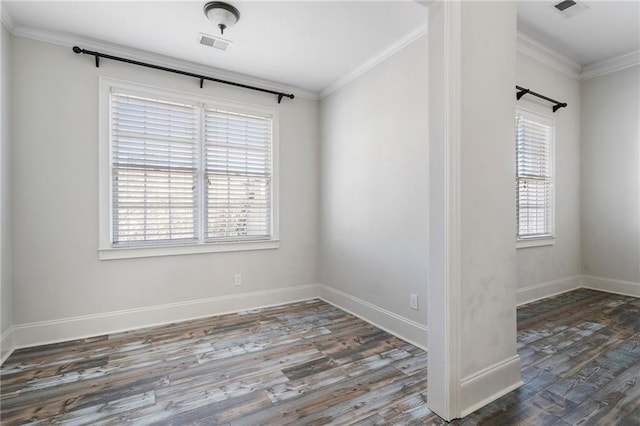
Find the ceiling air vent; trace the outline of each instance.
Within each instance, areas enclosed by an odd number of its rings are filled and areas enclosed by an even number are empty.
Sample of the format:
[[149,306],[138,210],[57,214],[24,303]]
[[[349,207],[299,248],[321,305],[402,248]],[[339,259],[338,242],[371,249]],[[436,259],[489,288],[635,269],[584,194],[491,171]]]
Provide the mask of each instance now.
[[583,3],[579,1],[575,0],[565,0],[558,3],[553,6],[557,11],[566,17],[573,17],[578,13],[588,9],[588,7]]
[[213,36],[201,33],[199,35],[199,42],[200,44],[208,47],[212,47],[223,51],[227,51],[230,47],[232,43],[232,41]]
[[571,7],[576,5],[576,2],[572,0],[566,0],[554,5],[555,8],[562,12]]

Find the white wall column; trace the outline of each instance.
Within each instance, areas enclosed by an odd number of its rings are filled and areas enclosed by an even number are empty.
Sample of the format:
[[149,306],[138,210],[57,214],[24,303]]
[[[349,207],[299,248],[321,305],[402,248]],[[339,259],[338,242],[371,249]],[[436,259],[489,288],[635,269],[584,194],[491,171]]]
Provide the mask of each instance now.
[[514,131],[516,51],[516,8],[514,2],[482,2],[436,1],[429,8],[429,101],[430,237],[428,315],[429,339],[429,408],[447,420],[464,416],[520,386],[520,361],[516,351],[516,277],[515,248]]

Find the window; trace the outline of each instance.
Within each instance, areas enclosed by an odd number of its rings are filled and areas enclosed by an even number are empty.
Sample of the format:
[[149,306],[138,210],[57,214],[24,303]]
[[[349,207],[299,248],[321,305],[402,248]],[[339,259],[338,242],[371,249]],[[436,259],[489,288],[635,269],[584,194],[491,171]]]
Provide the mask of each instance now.
[[101,83],[101,212],[100,258],[105,259],[277,247],[277,176],[275,172],[277,112],[263,107],[249,106],[146,88],[102,78]]
[[552,244],[554,220],[553,207],[554,196],[553,179],[554,170],[553,163],[554,128],[553,120],[527,111],[518,110],[516,114],[516,164],[517,238],[520,247],[527,246]]

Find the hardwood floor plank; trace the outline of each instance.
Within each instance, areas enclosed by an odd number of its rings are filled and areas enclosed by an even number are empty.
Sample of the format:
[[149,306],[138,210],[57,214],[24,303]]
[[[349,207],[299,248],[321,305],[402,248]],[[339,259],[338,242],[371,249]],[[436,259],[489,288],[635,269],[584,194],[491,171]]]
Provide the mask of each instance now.
[[638,357],[631,354],[624,350],[624,344],[617,348],[606,353],[604,357],[599,357],[593,360],[590,364],[573,374],[562,378],[546,389],[548,391],[578,404],[582,402],[599,389],[605,386],[626,372],[639,361]]
[[[395,403],[389,405],[375,414],[353,424],[396,425],[419,424],[425,424],[420,422],[426,422],[430,420],[433,424],[447,424],[430,411],[427,405],[427,394],[424,392],[403,399]],[[436,423],[432,422],[439,421]]]
[[23,412],[18,415],[14,415],[2,420],[2,425],[18,425],[41,422],[46,423],[93,424],[104,418],[115,414],[138,409],[155,404],[153,392],[144,392],[146,393],[110,400],[104,403],[89,405],[80,409],[71,411],[66,411],[66,404],[60,407],[50,404],[32,411],[28,411]]
[[317,425],[330,423],[335,424],[350,424],[362,419],[368,417],[370,412],[382,410],[404,399],[408,396],[415,395],[426,389],[427,381],[426,371],[410,376],[406,376],[376,389],[372,389],[362,395],[351,397],[341,403],[304,417],[304,423],[310,425]]
[[303,377],[291,380],[289,382],[267,389],[267,393],[272,402],[276,403],[296,398],[303,394],[309,393],[361,376],[366,375],[372,372],[393,364],[399,360],[411,356],[407,352],[396,349],[391,350],[380,354],[375,354],[363,359],[341,365]]
[[639,426],[640,424],[640,408],[636,409],[621,421],[620,424],[623,426]]
[[583,312],[594,307],[598,309],[611,295],[593,290],[581,290],[579,291],[574,291],[530,303],[525,308],[517,310],[517,318],[518,330],[529,329],[535,324],[545,322],[553,324],[562,324],[561,319],[568,314]]
[[324,371],[330,370],[338,366],[331,358],[323,356],[322,358],[317,359],[294,366],[283,369],[282,371],[289,381],[293,381],[305,378]]
[[636,358],[634,368],[621,368],[621,372],[611,379],[606,385],[597,387],[584,401],[563,418],[564,421],[575,424],[595,423],[606,424],[618,424],[626,417],[640,407],[640,360]]
[[237,397],[237,396],[271,387],[288,381],[287,377],[279,370],[275,370],[261,374],[248,376],[238,380],[229,381],[222,383],[216,383],[215,379],[210,381],[205,377],[195,383],[190,381],[189,386],[181,384],[159,387],[156,390],[156,400],[159,402],[175,402],[187,399],[197,399],[202,395],[214,393],[218,395],[220,401]]
[[[231,424],[262,424],[269,419],[277,424],[294,424],[303,420],[307,421],[314,413],[319,413],[324,417],[332,407],[339,406],[346,401],[381,388],[391,383],[408,377],[392,366],[388,366],[381,369],[372,371],[368,374],[337,382],[328,387],[324,387],[310,392],[304,393],[295,399],[277,403],[266,409],[251,413],[239,419],[232,419]],[[225,418],[216,419],[222,421],[229,420]]]
[[534,363],[530,363],[527,367],[532,366],[543,369],[547,368],[551,372],[556,375],[569,376],[575,373],[597,358],[618,347],[624,342],[624,338],[619,338],[618,334],[612,331],[610,327],[599,331],[599,332],[580,341],[562,351],[541,359]]
[[540,392],[530,399],[531,404],[550,417],[560,418],[566,415],[570,411],[574,409],[577,405],[576,403],[547,390]]
[[[122,373],[118,372],[85,382],[80,381],[36,391],[25,391],[13,397],[6,397],[2,392],[1,409],[3,423],[6,418],[11,418],[17,415],[28,415],[44,410],[56,412],[71,410],[75,406],[82,406],[86,405],[85,401],[95,398],[108,400],[117,399],[130,393],[142,393],[151,391],[166,379],[166,373],[175,370],[181,370],[189,368],[189,364],[181,363],[164,364],[150,370],[138,371],[133,375],[129,372]],[[191,365],[196,364],[194,359]]]
[[399,362],[395,362],[394,365],[403,372],[408,375],[427,370],[428,357],[426,352],[424,352],[413,356],[403,357]]

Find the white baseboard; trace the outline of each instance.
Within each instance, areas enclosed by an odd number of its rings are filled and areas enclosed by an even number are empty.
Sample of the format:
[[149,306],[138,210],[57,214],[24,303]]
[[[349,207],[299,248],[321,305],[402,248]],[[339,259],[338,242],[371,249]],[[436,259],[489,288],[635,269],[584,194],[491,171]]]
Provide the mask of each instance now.
[[[320,284],[309,284],[298,286],[217,297],[127,310],[48,321],[14,325],[0,336],[0,363],[4,362],[15,349],[83,338],[182,321],[295,302],[318,297],[360,318],[425,350],[428,344],[428,327],[339,290]],[[517,289],[517,301],[520,305],[583,287],[607,292],[640,297],[640,283],[590,276],[574,276]],[[467,386],[472,386],[476,381],[470,378]]]
[[460,396],[461,406],[461,417],[465,417],[480,408],[490,403],[523,385],[521,378],[521,363],[519,355],[515,355],[498,363],[492,365],[471,375],[466,377],[461,380]]
[[14,349],[13,338],[13,327],[9,327],[5,332],[0,335],[0,366],[10,356]]
[[587,275],[582,275],[583,283],[583,287],[585,288],[635,297],[640,297],[640,282],[634,282]]
[[562,293],[578,289],[584,286],[582,276],[578,275],[567,277],[541,283],[517,289],[516,291],[517,299],[517,306],[533,302],[542,299],[557,295]]
[[12,342],[14,348],[22,348],[107,334],[206,317],[312,299],[318,297],[316,283],[270,290],[251,292],[148,307],[47,321],[13,325]]
[[425,350],[427,346],[427,327],[343,292],[320,284],[310,284],[298,286],[246,293],[140,308],[53,320],[15,325],[2,335],[2,362],[6,359],[14,349],[41,345],[90,337],[183,321],[306,300],[318,297],[352,314]]
[[363,300],[349,294],[325,285],[319,283],[318,288],[318,296],[323,300],[370,323],[375,326],[392,334],[426,351],[428,340],[428,328],[424,325],[399,315]]

